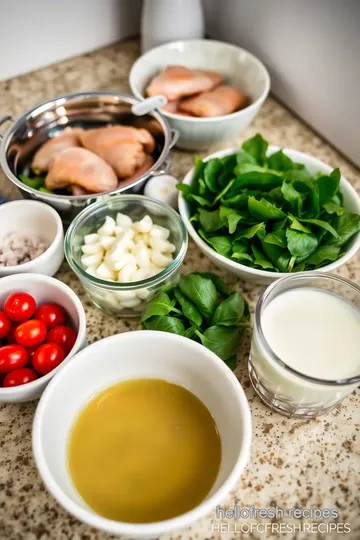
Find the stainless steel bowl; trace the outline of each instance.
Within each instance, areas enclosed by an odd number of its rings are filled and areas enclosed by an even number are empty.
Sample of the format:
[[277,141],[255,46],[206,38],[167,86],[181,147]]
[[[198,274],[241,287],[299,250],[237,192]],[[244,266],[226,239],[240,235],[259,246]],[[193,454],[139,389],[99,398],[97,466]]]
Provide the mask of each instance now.
[[[0,125],[8,120],[15,121],[2,138],[0,153],[0,164],[9,180],[17,186],[24,198],[36,199],[51,205],[59,212],[65,224],[69,224],[72,220],[82,209],[101,198],[124,192],[138,192],[146,181],[153,175],[164,174],[168,169],[170,164],[168,157],[170,150],[176,142],[178,133],[170,128],[167,122],[160,113],[155,112],[139,117],[132,114],[131,109],[132,105],[140,102],[133,96],[108,92],[89,92],[61,96],[38,105],[16,120],[10,116],[6,116],[0,119]],[[152,133],[156,141],[156,148],[154,153],[155,163],[144,175],[130,184],[110,192],[91,195],[78,196],[47,194],[27,186],[18,178],[19,174],[29,175],[30,165],[34,152],[48,139],[69,126],[91,128],[111,124],[131,125],[140,128],[146,128]]]

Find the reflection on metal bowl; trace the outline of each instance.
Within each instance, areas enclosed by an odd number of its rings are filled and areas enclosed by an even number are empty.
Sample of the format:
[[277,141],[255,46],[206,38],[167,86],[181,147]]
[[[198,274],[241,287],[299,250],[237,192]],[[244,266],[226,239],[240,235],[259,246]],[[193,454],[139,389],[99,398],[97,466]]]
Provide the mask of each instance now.
[[[133,96],[108,92],[89,92],[62,96],[38,105],[17,120],[4,135],[1,142],[0,155],[0,163],[8,179],[17,186],[24,198],[36,199],[51,205],[58,211],[66,226],[84,208],[93,202],[112,195],[124,192],[138,192],[149,177],[165,173],[169,168],[168,155],[177,138],[177,131],[171,130],[166,120],[157,111],[140,117],[134,115],[131,111],[131,106],[139,101]],[[69,195],[49,194],[27,186],[18,178],[20,174],[28,175],[30,171],[30,163],[35,152],[44,142],[69,126],[74,127],[91,128],[118,124],[129,125],[139,128],[145,128],[152,133],[156,142],[156,147],[153,155],[155,163],[139,177],[134,180],[119,187],[111,192],[87,195]],[[12,119],[7,116],[3,121]]]

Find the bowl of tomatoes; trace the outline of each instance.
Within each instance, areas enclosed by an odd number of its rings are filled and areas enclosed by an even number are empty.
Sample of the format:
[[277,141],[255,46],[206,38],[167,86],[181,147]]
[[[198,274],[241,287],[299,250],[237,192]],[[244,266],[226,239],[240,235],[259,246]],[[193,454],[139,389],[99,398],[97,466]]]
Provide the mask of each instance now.
[[66,285],[55,278],[34,274],[14,275],[0,279],[0,402],[20,402],[29,401],[39,398],[49,381],[60,368],[86,345],[86,321],[84,309],[77,295]]

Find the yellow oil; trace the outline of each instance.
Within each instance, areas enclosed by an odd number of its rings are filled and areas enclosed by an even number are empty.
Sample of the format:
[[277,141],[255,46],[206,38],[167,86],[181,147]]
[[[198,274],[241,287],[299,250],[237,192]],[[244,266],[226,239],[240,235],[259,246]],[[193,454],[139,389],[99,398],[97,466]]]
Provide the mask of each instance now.
[[110,387],[93,398],[82,410],[70,433],[68,452],[68,466],[73,483],[83,499],[95,512],[104,517],[124,522],[147,523],[173,518],[196,507],[207,495],[215,481],[221,461],[221,442],[215,421],[206,407],[196,396],[183,387],[158,379],[133,379]]

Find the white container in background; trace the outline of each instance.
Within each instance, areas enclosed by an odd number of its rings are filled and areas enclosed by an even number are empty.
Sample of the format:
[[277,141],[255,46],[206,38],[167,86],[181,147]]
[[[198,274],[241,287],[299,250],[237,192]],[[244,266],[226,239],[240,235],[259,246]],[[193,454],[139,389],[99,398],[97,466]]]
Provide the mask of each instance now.
[[204,37],[204,20],[201,0],[144,0],[141,23],[141,48],[143,53],[155,47],[172,41],[192,39],[199,39]]
[[280,279],[268,288],[259,300],[256,309],[249,365],[250,378],[256,391],[264,402],[279,413],[294,417],[313,417],[328,411],[356,388],[360,380],[360,351],[359,346],[360,324],[360,288],[355,284],[339,276],[309,272],[296,274]]

